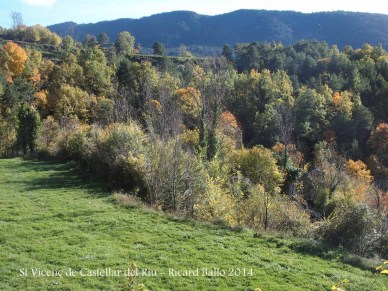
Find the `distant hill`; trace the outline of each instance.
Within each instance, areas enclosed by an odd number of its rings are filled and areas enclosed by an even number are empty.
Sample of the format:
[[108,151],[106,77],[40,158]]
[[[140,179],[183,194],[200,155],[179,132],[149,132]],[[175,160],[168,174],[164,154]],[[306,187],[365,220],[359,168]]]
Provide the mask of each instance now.
[[312,39],[325,41],[329,44],[336,44],[341,48],[346,45],[350,45],[354,48],[359,47],[366,42],[373,45],[382,44],[387,50],[388,46],[388,15],[339,11],[335,12],[303,13],[288,11],[238,10],[233,12],[214,16],[208,16],[186,11],[178,11],[158,14],[138,19],[121,19],[110,21],[105,21],[92,24],[78,24],[71,22],[57,24],[47,27],[61,36],[69,35],[78,40],[82,40],[86,33],[97,35],[105,31],[112,40],[116,39],[119,32],[126,30],[130,32],[143,47],[151,48],[154,42],[159,41],[169,48],[174,48],[184,45],[188,46],[221,47],[225,44],[235,45],[236,43],[257,42],[281,42],[285,44],[294,43],[301,39]]

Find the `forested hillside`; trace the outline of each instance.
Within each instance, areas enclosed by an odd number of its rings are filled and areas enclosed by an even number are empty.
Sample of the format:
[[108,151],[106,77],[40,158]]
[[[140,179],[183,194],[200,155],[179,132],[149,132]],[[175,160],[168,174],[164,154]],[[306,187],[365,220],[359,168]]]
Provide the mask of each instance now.
[[[383,44],[384,47],[388,47],[388,15],[347,12],[324,12],[307,14],[289,11],[243,10],[239,10],[234,12],[213,16],[200,15],[193,12],[183,11],[164,13],[138,19],[122,19],[100,22],[93,24],[78,24],[71,22],[48,26],[51,30],[63,37],[68,35],[81,42],[87,34],[98,35],[105,32],[113,41],[117,39],[119,33],[124,30],[130,31],[143,48],[151,48],[154,42],[160,41],[168,48],[176,48],[182,45],[196,48],[196,52],[208,55],[218,51],[225,44],[234,45],[238,43],[257,42],[280,42],[286,45],[292,44],[302,39],[325,41],[330,45],[335,44],[340,48],[349,45],[355,48],[367,43],[374,45]],[[197,47],[204,47],[202,50]]]
[[[231,227],[247,227],[259,232],[275,231],[310,238],[331,247],[340,247],[363,257],[387,257],[388,147],[388,54],[383,46],[365,44],[359,48],[330,46],[325,42],[299,41],[289,46],[256,42],[223,47],[222,56],[199,59],[186,51],[179,57],[167,57],[162,43],[154,42],[154,57],[141,56],[134,35],[124,30],[113,44],[103,35],[85,38],[81,45],[68,36],[51,45],[55,48],[56,58],[43,57],[39,47],[27,46],[10,41],[0,46],[0,155],[4,157],[19,155],[63,161],[73,161],[86,173],[106,183],[113,190],[119,190],[119,199],[124,205],[139,200],[154,208],[181,216]],[[38,27],[20,26],[2,33],[18,40],[42,41],[38,36],[48,32]],[[38,34],[26,34],[29,30]]]

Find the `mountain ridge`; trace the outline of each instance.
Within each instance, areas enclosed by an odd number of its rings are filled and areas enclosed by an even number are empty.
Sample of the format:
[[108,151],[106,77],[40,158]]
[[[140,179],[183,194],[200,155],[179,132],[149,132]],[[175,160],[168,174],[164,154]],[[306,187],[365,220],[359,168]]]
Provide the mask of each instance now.
[[225,44],[235,45],[237,43],[244,43],[257,41],[262,42],[280,42],[287,45],[302,39],[312,39],[326,42],[331,45],[335,44],[341,47],[348,45],[359,47],[366,42],[375,45],[380,44],[388,48],[388,15],[383,14],[343,11],[304,13],[293,11],[259,10],[241,9],[231,12],[212,16],[199,14],[191,11],[180,11],[166,12],[143,17],[138,19],[130,18],[124,18],[102,21],[96,23],[80,24],[73,22],[67,22],[48,26],[49,29],[62,36],[69,35],[80,41],[87,34],[97,35],[103,32],[107,33],[111,40],[115,40],[120,32],[125,30],[130,32],[143,47],[151,47],[155,41],[159,41],[169,48],[174,48],[183,45],[191,46],[193,45],[202,46],[221,47]]

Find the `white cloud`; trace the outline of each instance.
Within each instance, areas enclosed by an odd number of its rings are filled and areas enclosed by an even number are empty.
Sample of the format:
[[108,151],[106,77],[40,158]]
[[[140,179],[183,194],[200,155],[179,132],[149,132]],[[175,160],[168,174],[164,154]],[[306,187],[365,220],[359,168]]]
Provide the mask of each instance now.
[[54,5],[56,1],[57,0],[22,0],[22,2],[23,2],[30,5],[37,6],[43,6],[50,7]]

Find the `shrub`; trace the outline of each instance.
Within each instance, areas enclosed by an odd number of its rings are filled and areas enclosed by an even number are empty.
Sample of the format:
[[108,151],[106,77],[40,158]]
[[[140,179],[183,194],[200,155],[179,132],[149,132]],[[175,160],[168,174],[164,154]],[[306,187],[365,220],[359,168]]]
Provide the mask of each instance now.
[[139,156],[145,152],[144,146],[147,140],[147,138],[145,134],[140,127],[140,126],[133,122],[130,124],[112,124],[104,129],[105,134],[105,138],[101,136],[103,139],[99,141],[98,145],[100,150],[99,153],[104,162],[106,162],[110,167],[114,167],[121,158],[125,160],[132,156]]
[[[271,194],[265,191],[263,186],[259,184],[252,186],[243,182],[243,179],[240,178],[240,182],[234,183],[233,187],[236,199],[236,219],[239,224],[248,226],[257,230],[268,229],[279,231],[290,231],[299,236],[302,236],[307,234],[311,228],[311,224],[308,214],[297,205],[295,201],[292,201],[289,197],[279,194]],[[240,195],[236,195],[236,189],[238,187],[242,190]],[[240,183],[240,185],[235,184]]]
[[43,120],[38,141],[38,151],[42,153],[44,152],[46,154],[50,156],[54,156],[57,154],[58,150],[58,144],[60,132],[60,127],[58,123],[56,122],[52,116],[48,116],[47,118]]
[[198,219],[213,222],[221,222],[227,225],[232,226],[238,225],[237,224],[235,213],[235,200],[229,192],[222,188],[222,183],[210,177],[208,177],[206,181],[206,190],[200,195],[198,197],[194,206],[194,217]]
[[369,255],[377,252],[384,256],[388,255],[386,247],[388,239],[387,234],[387,226],[383,219],[382,214],[375,210],[374,210],[363,204],[349,203],[342,202],[338,204],[333,212],[326,221],[322,222],[317,232],[318,236],[327,243],[333,246],[342,246],[362,256]]
[[58,144],[58,152],[56,157],[60,159],[65,161],[72,160],[81,164],[85,161],[85,147],[87,142],[86,135],[90,128],[88,125],[80,124],[77,119],[72,119],[64,128],[60,130],[59,135],[60,133]]
[[300,237],[310,235],[312,228],[312,224],[309,215],[302,209],[298,203],[292,200],[288,197],[282,195],[278,195],[274,203],[272,212],[273,212],[270,222],[270,228],[276,230],[280,231],[291,232],[295,235]]
[[126,194],[121,192],[115,192],[114,194],[113,192],[113,197],[117,203],[118,203],[124,206],[125,207],[136,207],[141,206],[143,205],[141,201],[138,197],[131,195]]
[[123,189],[135,192],[144,197],[146,192],[145,186],[144,175],[142,170],[144,161],[144,155],[146,150],[145,145],[147,141],[147,137],[140,127],[135,123],[130,124],[112,124],[100,131],[95,131],[92,139],[95,147],[92,151],[89,164],[94,165],[90,168],[94,169],[104,177],[108,182],[112,183],[114,187]]
[[80,128],[78,128],[78,130],[74,132],[70,135],[68,136],[67,149],[66,147],[67,153],[67,155],[69,159],[80,162],[81,161],[85,158],[85,149],[87,141],[85,134],[85,132]]
[[196,198],[204,191],[205,187],[204,182],[206,177],[204,168],[199,158],[193,154],[182,150],[180,139],[173,139],[167,142],[155,141],[149,145],[144,170],[148,193],[147,200],[152,205],[159,205],[165,210],[177,211],[189,216],[193,215],[193,209]]
[[16,131],[14,125],[15,121],[12,121],[12,118],[1,119],[1,116],[0,118],[0,157],[5,157],[10,155],[12,151],[14,151],[16,143]]

